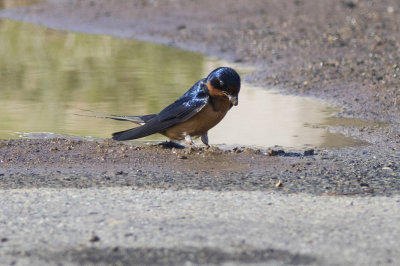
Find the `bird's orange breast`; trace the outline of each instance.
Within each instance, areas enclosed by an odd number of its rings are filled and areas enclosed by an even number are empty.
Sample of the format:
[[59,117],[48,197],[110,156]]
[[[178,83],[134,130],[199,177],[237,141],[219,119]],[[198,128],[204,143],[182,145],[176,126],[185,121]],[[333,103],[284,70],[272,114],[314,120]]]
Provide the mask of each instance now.
[[184,139],[185,135],[189,135],[193,137],[200,136],[219,123],[224,117],[230,108],[230,103],[226,96],[222,97],[212,97],[212,103],[209,103],[195,115],[186,121],[175,125],[162,132],[162,134],[173,140],[180,140]]

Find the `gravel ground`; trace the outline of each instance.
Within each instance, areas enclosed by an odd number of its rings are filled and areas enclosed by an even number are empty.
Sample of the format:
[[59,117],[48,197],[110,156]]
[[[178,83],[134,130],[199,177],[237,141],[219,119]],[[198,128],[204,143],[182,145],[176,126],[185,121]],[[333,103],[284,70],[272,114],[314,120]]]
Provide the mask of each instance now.
[[[33,22],[56,28],[148,40],[198,51],[254,67],[256,71],[242,77],[254,85],[271,86],[287,93],[317,97],[342,107],[341,116],[384,122],[360,127],[337,126],[328,129],[367,141],[371,145],[337,150],[319,149],[306,156],[300,151],[273,154],[244,148],[227,151],[216,149],[172,149],[159,147],[126,145],[112,141],[94,141],[63,139],[37,140],[0,140],[0,194],[6,213],[1,215],[2,223],[8,225],[0,230],[0,255],[9,263],[26,264],[59,263],[72,264],[120,262],[150,264],[182,264],[186,262],[212,264],[251,264],[396,265],[400,264],[398,241],[400,174],[400,15],[400,4],[396,1],[333,1],[329,0],[289,1],[183,1],[62,0],[43,5],[0,11],[0,16]],[[69,202],[78,208],[70,211],[62,207]],[[109,226],[122,220],[122,228]],[[140,219],[146,220],[144,225],[138,225]],[[179,216],[192,218],[180,220]],[[96,214],[91,216],[91,207]],[[138,215],[132,218],[130,212]]]
[[[389,196],[399,194],[400,189],[399,180],[400,161],[370,153],[369,147],[341,150],[338,156],[324,150],[315,150],[311,156],[293,152],[282,153],[241,148],[230,150],[222,150],[214,147],[209,149],[199,148],[172,149],[159,146],[142,146],[126,145],[112,140],[98,141],[66,140],[62,139],[45,140],[26,140],[0,140],[0,175],[2,179],[0,187],[4,189],[17,188],[76,188],[130,186],[136,189],[170,189],[174,190],[189,189],[224,191],[238,190],[253,191],[271,191],[278,190],[284,193],[295,193],[302,192],[318,195],[351,195],[364,194]],[[348,162],[350,155],[352,160]]]
[[133,265],[195,265],[199,264],[216,265],[260,264],[265,265],[367,265],[397,264],[400,260],[400,253],[398,249],[400,210],[400,197],[374,197],[370,198],[324,197],[317,198],[306,194],[283,195],[279,193],[263,192],[222,192],[191,190],[175,191],[163,190],[137,191],[127,188],[54,189],[24,189],[6,190],[0,194],[0,199],[3,204],[0,220],[3,225],[0,230],[1,235],[0,252],[4,254],[3,262],[11,263],[16,260],[19,265],[68,264]]

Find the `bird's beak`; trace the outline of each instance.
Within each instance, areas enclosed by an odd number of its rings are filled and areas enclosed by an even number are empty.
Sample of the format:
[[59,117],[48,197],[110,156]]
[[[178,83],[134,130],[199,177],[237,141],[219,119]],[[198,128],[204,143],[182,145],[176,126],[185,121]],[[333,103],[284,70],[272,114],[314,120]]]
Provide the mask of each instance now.
[[235,106],[239,105],[238,104],[238,98],[237,94],[236,96],[227,95],[228,98],[231,103]]

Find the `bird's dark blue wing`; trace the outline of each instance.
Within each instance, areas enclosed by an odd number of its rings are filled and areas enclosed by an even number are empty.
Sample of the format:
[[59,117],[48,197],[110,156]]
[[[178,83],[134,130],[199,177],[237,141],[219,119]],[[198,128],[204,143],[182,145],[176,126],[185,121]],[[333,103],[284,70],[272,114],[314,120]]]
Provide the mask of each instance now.
[[173,119],[178,119],[177,122],[181,122],[185,121],[191,117],[204,107],[208,103],[209,97],[208,90],[204,82],[204,80],[200,80],[190,89],[183,95],[179,98],[172,104],[168,106],[159,113],[158,117],[160,121],[167,121]]
[[195,84],[183,95],[170,105],[168,106],[153,118],[146,122],[146,124],[142,126],[113,134],[113,139],[118,140],[124,140],[135,139],[161,132],[178,123],[184,122],[200,111],[209,101],[209,96],[207,87],[205,83],[206,79],[202,79]]

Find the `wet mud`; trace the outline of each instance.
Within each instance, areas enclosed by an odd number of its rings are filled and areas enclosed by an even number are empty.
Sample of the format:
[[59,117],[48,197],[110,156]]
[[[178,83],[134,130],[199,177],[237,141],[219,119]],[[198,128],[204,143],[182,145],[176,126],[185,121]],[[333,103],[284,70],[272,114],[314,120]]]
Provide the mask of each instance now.
[[41,140],[22,140],[1,140],[0,176],[2,180],[0,187],[4,189],[17,188],[78,188],[101,187],[130,187],[135,190],[158,189],[167,189],[176,190],[187,189],[225,191],[279,191],[283,193],[298,193],[303,192],[318,195],[387,195],[398,194],[400,187],[398,182],[399,160],[391,160],[383,155],[378,157],[366,147],[351,148],[334,152],[318,149],[310,149],[298,152],[271,149],[263,151],[243,147],[225,150],[214,147],[208,148],[176,148],[169,145],[127,145],[113,140],[95,141],[57,139]]

